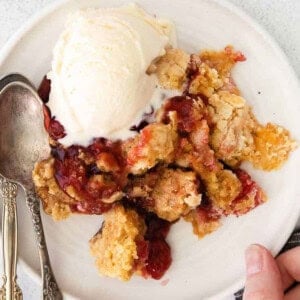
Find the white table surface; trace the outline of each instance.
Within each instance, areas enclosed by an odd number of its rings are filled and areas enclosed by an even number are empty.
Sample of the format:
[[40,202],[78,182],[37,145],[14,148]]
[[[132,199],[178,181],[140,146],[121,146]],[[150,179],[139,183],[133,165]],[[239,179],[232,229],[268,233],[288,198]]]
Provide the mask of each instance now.
[[[300,79],[300,0],[231,0],[229,1],[240,7],[259,22],[264,27],[268,30],[271,35],[275,38],[286,54]],[[54,2],[54,0],[0,0],[0,49],[12,34],[22,26],[30,17],[48,4]],[[23,291],[25,300],[30,300],[41,299],[41,286],[32,280],[22,267],[18,267],[18,281]],[[297,225],[300,226],[300,217]],[[0,262],[1,270],[2,268],[2,262]],[[299,95],[294,96],[299,97]]]

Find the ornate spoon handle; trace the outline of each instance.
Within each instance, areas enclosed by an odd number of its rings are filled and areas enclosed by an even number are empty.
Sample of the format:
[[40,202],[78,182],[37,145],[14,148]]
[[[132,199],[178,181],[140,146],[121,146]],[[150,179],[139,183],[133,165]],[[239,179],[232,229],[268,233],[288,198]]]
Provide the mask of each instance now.
[[42,273],[43,291],[43,300],[59,300],[64,299],[60,291],[54,276],[51,266],[45,238],[43,228],[40,212],[40,202],[34,190],[29,190],[31,191],[26,191],[26,202],[31,212],[34,230],[35,231],[38,248]]
[[4,282],[2,287],[0,291],[0,295],[1,299],[10,300],[17,300],[22,299],[22,293],[16,282],[16,273],[17,251],[17,232],[18,234],[17,221],[16,202],[17,192],[18,188],[16,184],[2,178],[0,178],[0,184],[1,192],[3,199],[3,209],[2,230],[3,248],[4,270],[4,277],[3,275]]

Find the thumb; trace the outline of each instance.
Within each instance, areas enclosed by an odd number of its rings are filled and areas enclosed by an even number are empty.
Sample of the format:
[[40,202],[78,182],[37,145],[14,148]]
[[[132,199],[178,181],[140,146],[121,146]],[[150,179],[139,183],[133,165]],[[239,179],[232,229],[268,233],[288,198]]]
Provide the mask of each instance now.
[[245,287],[245,290],[243,300],[283,300],[283,291],[282,282],[279,270],[275,261],[270,252],[265,248],[259,245],[252,245],[247,248],[245,255],[247,276]]

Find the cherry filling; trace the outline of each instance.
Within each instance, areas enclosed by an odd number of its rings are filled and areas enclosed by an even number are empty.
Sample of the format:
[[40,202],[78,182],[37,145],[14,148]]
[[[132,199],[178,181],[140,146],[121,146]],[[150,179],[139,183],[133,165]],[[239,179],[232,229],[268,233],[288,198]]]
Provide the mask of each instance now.
[[170,266],[172,261],[171,254],[171,250],[169,246],[165,240],[161,239],[154,239],[149,242],[149,254],[148,258],[146,262],[146,270],[149,275],[153,278],[158,280],[162,277]]
[[171,223],[158,217],[155,214],[149,213],[146,216],[145,221],[147,226],[147,230],[145,236],[146,239],[149,240],[160,239],[164,239],[166,238],[168,234],[170,229]]
[[43,107],[44,121],[44,125],[49,135],[53,140],[57,140],[62,138],[66,136],[65,130],[64,128],[59,121],[55,120],[55,117],[52,117],[49,109],[45,104]]
[[74,146],[66,149],[62,148],[56,148],[51,152],[55,160],[54,166],[55,170],[55,177],[60,187],[68,194],[72,197],[75,197],[77,201],[76,204],[72,204],[71,207],[72,211],[91,214],[100,214],[106,211],[110,208],[110,205],[106,204],[101,201],[102,192],[107,191],[108,187],[96,186],[98,187],[91,188],[89,181],[89,175],[86,167],[83,161],[78,158],[79,147]]
[[174,111],[177,113],[178,123],[178,130],[182,133],[186,132],[190,132],[196,127],[197,123],[193,115],[193,99],[185,96],[176,96],[169,99],[168,99],[164,107],[164,112],[163,121],[164,123],[168,123],[170,122],[169,117],[169,112]]
[[[146,240],[140,240],[136,241],[137,248],[138,264],[140,266],[143,268],[146,263],[149,256],[149,242]],[[147,275],[143,273],[145,272],[142,273],[145,275]]]
[[110,168],[113,168],[116,172],[120,173],[124,172],[124,171],[126,167],[126,161],[123,156],[122,150],[121,143],[120,141],[116,141],[114,142],[110,140],[103,138],[96,138],[98,139],[94,139],[93,143],[86,148],[85,152],[87,152],[92,155],[95,159],[102,158],[108,164]]
[[[65,130],[63,126],[59,121],[55,120],[55,116],[51,116],[51,113],[48,107],[47,107],[45,103],[43,107],[44,121],[44,125],[49,135],[53,140],[57,140],[62,138],[66,136]],[[51,82],[45,75],[38,89],[38,93],[43,102],[46,103],[49,101],[49,96],[51,88]]]
[[[100,214],[110,209],[112,205],[102,202],[103,199],[109,199],[114,193],[122,191],[126,183],[127,179],[125,168],[124,160],[121,154],[121,147],[119,142],[112,142],[105,139],[96,139],[89,147],[73,146],[64,149],[61,145],[52,148],[52,155],[55,159],[54,165],[55,173],[55,177],[60,187],[70,196],[77,200],[76,204],[71,205],[71,209],[75,212],[90,214]],[[105,172],[100,170],[95,163],[100,158],[105,165],[112,168],[112,171]],[[88,164],[82,157],[84,156],[89,157],[92,163]]]
[[145,220],[147,226],[147,230],[144,239],[146,240],[137,242],[138,264],[141,268],[141,271],[144,277],[150,276],[154,279],[159,279],[163,276],[170,266],[172,261],[170,245],[165,240],[170,229],[171,223],[168,222],[159,218],[155,215],[150,213],[146,215]]
[[[234,171],[240,181],[242,185],[242,189],[240,193],[236,199],[232,202],[232,207],[236,215],[241,215],[246,213],[250,210],[253,209],[264,202],[265,202],[265,198],[264,194],[262,190],[246,171],[240,169],[234,170]],[[236,208],[237,204],[245,202],[246,197],[254,199],[254,203],[252,203],[252,205],[240,210]]]
[[39,87],[38,89],[38,93],[43,102],[46,103],[49,101],[49,96],[51,88],[51,81],[48,79],[47,78],[46,74],[43,78],[42,82],[41,82]]

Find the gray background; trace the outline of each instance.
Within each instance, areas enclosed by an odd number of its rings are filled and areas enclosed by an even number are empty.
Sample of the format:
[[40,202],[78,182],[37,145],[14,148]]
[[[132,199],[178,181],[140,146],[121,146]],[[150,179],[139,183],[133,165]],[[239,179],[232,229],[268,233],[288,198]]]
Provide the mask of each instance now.
[[[229,1],[241,8],[258,21],[277,41],[287,55],[299,78],[300,78],[300,0],[231,0]],[[54,2],[54,0],[0,0],[0,50],[5,43],[30,17],[48,4]],[[17,273],[19,277],[18,281],[23,291],[25,300],[33,300],[41,298],[40,286],[31,279],[20,266]],[[298,224],[300,227],[300,218]],[[294,96],[299,98],[299,95]],[[1,261],[0,266],[3,266]]]

